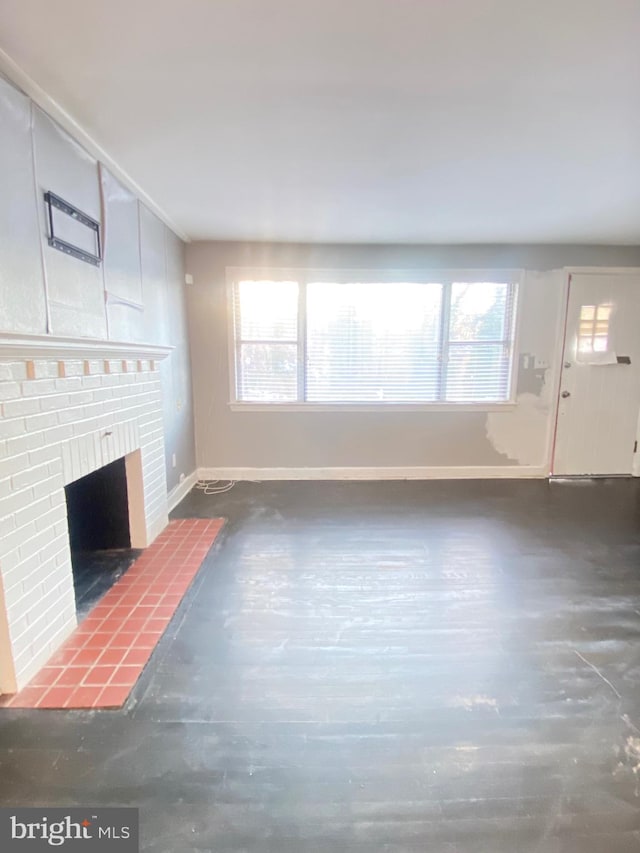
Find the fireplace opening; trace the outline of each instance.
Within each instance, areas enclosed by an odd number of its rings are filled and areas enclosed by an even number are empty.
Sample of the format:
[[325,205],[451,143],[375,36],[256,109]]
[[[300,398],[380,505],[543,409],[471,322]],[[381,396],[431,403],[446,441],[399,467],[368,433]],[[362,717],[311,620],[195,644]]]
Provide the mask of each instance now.
[[127,570],[142,551],[131,547],[126,465],[123,457],[67,485],[65,491],[77,616],[81,621],[107,591]]

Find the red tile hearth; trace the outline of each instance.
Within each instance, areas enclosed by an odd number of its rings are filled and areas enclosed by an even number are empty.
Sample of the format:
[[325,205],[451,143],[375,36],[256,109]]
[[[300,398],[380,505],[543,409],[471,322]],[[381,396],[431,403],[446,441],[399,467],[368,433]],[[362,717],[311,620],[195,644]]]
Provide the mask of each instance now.
[[23,690],[14,695],[0,698],[0,707],[23,708],[89,709],[122,707],[224,523],[224,519],[180,519],[172,522],[98,603],[65,643]]

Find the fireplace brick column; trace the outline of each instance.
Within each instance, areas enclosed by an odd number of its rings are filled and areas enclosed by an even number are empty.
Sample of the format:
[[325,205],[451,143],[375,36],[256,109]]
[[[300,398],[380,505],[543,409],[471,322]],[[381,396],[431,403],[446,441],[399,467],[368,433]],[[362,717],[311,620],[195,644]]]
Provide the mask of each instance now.
[[167,498],[160,376],[154,359],[75,358],[0,360],[0,649],[0,692],[12,692],[23,687],[77,626],[64,492],[65,485],[121,457],[126,457],[133,546],[146,547],[167,524]]

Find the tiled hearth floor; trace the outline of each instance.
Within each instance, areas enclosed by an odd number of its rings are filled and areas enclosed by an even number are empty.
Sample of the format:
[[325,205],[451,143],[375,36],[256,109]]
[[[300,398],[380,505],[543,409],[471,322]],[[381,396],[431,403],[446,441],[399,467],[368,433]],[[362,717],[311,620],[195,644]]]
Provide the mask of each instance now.
[[14,696],[0,699],[0,706],[16,708],[56,708],[60,709],[117,708],[123,705],[224,523],[223,519],[181,519],[172,522],[144,552],[121,579],[108,591],[65,643],[23,690]]

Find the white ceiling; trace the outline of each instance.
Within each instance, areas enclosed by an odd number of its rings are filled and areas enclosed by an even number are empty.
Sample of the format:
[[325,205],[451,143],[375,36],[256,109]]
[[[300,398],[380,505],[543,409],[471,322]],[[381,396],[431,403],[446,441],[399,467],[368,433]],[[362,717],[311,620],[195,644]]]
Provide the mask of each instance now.
[[636,0],[107,0],[0,0],[0,47],[100,145],[186,235],[193,239],[250,239],[337,242],[507,242],[640,244],[640,2]]

